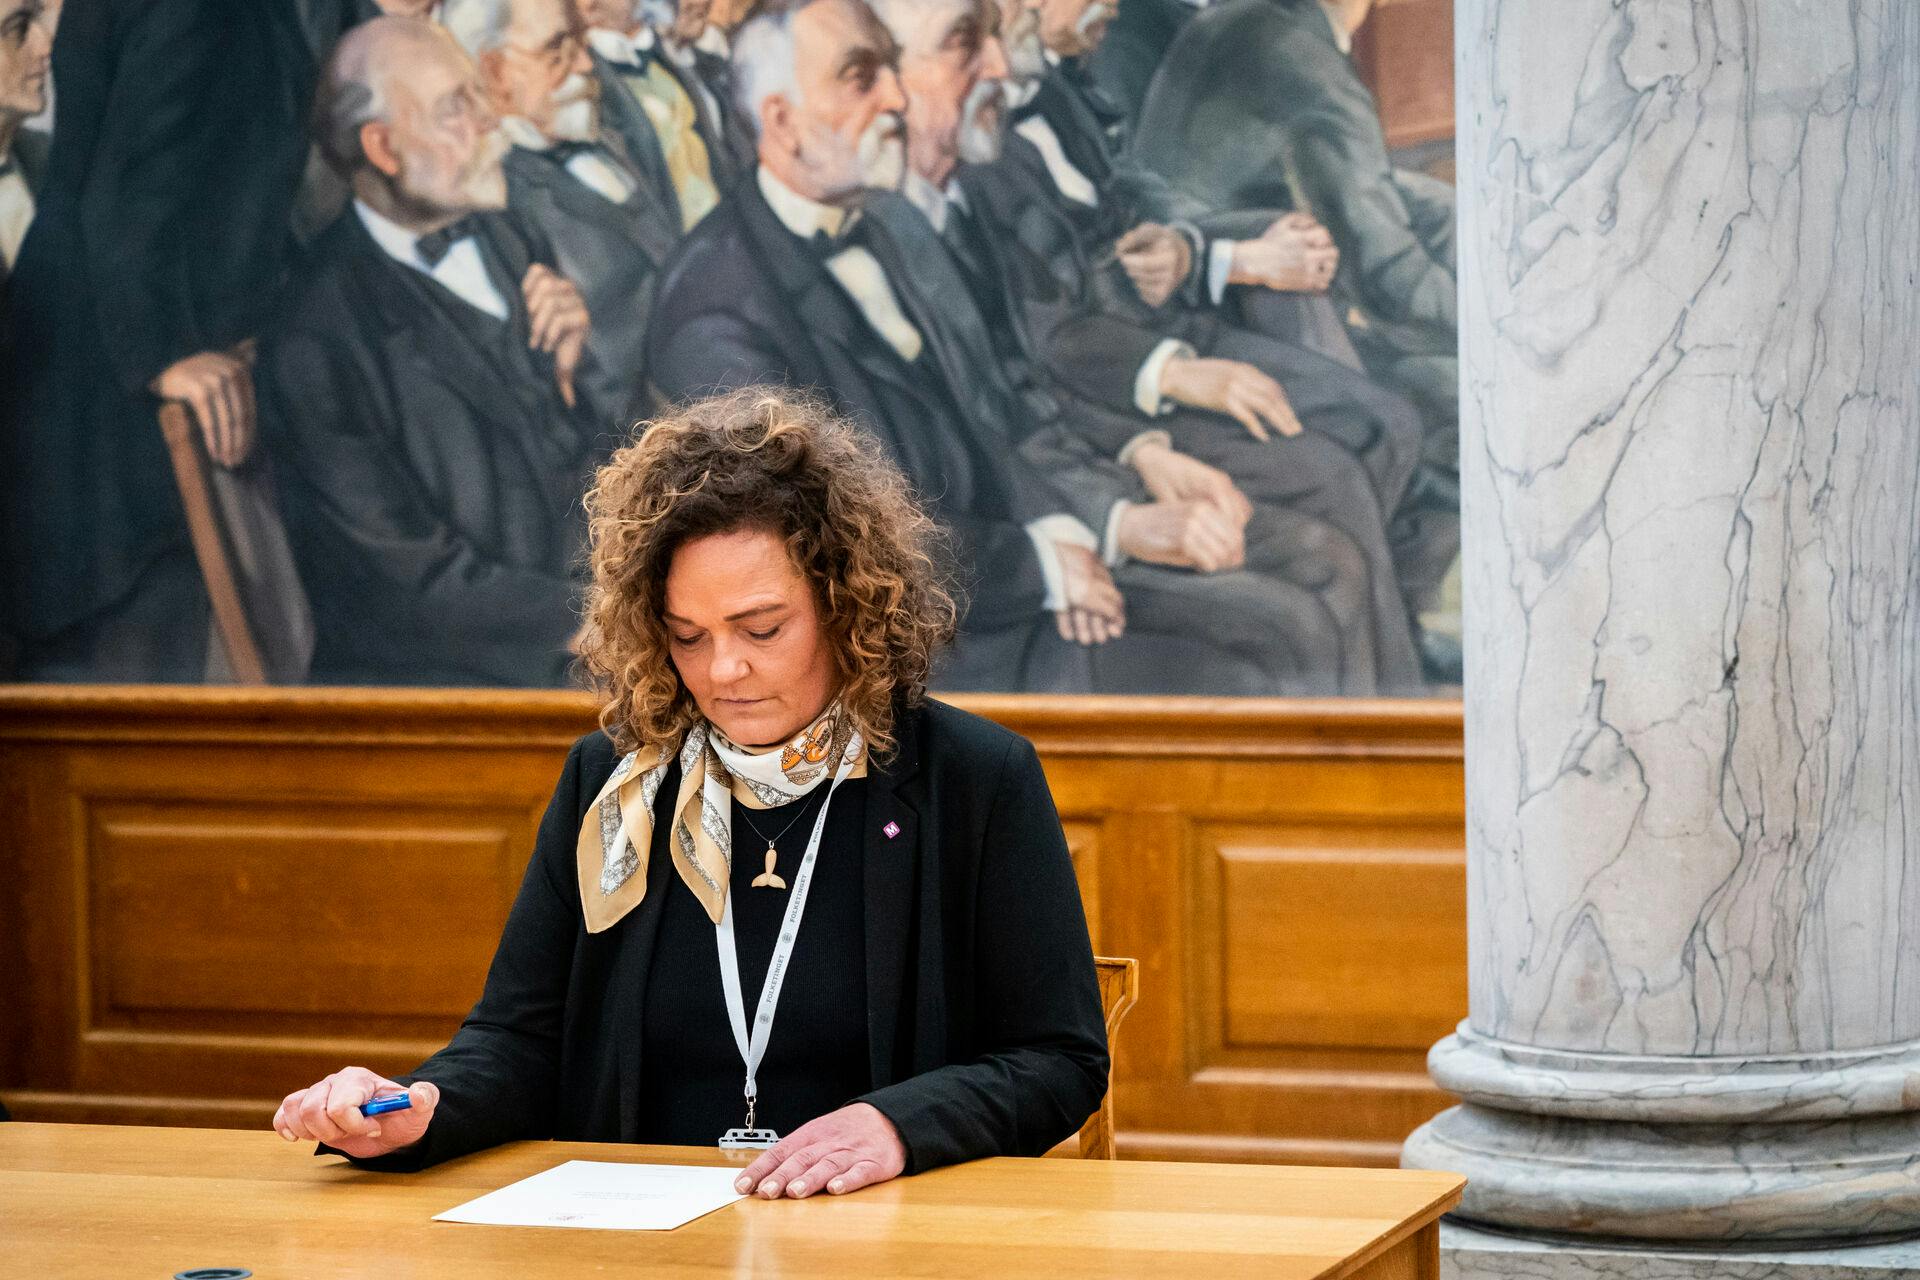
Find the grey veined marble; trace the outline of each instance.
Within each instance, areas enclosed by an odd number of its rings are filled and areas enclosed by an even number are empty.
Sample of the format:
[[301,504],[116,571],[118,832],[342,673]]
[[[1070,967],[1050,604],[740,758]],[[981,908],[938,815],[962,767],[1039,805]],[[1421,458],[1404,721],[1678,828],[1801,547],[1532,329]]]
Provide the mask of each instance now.
[[1457,3],[1471,1017],[1430,1059],[1436,1080],[1471,1100],[1413,1137],[1405,1159],[1474,1175],[1462,1212],[1509,1226],[1627,1236],[1766,1240],[1920,1229],[1920,620],[1920,5],[1901,0],[1461,0]]
[[1920,1273],[1920,1242],[1823,1248],[1815,1250],[1733,1250],[1708,1252],[1670,1248],[1609,1248],[1546,1243],[1444,1223],[1440,1235],[1441,1259],[1440,1280],[1909,1280]]

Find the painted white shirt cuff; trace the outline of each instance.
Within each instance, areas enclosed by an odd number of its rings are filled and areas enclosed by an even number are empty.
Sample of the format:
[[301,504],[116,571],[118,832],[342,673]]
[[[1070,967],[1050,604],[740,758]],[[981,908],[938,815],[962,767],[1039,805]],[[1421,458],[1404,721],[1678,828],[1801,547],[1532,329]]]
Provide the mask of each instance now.
[[1151,428],[1138,433],[1125,444],[1116,456],[1116,461],[1123,466],[1131,466],[1133,458],[1139,448],[1151,444],[1157,444],[1170,449],[1173,444],[1171,434],[1163,429]]
[[1118,567],[1126,557],[1119,544],[1121,521],[1127,511],[1133,504],[1126,500],[1115,501],[1109,514],[1101,546],[1101,560],[1110,568]]
[[1229,239],[1216,239],[1210,244],[1206,283],[1209,300],[1216,305],[1220,303],[1229,284],[1233,268],[1233,256],[1237,242]]
[[1134,381],[1134,404],[1147,417],[1156,417],[1171,410],[1172,406],[1163,402],[1161,383],[1167,363],[1175,357],[1191,358],[1196,354],[1190,345],[1179,340],[1168,338],[1158,345],[1141,364]]
[[1034,546],[1041,568],[1045,585],[1044,612],[1057,612],[1067,607],[1063,566],[1055,543],[1070,543],[1099,553],[1102,542],[1082,521],[1063,513],[1054,513],[1029,522],[1025,527]]

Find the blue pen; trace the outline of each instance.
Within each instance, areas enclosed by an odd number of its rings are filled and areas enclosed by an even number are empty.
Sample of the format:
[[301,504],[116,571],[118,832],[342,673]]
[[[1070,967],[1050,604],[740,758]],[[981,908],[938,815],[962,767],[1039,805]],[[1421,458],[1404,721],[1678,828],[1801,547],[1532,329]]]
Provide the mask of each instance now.
[[363,1115],[370,1117],[401,1110],[409,1109],[412,1105],[409,1093],[403,1092],[398,1094],[374,1098],[358,1107]]

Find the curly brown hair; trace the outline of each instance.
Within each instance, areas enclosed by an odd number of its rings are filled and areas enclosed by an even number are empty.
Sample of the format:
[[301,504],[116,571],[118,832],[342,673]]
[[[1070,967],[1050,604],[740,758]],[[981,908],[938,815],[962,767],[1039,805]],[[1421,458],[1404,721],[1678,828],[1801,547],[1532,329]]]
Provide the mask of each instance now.
[[666,577],[675,549],[690,539],[747,529],[765,529],[784,539],[794,564],[812,584],[839,668],[842,702],[875,753],[892,750],[894,699],[921,699],[936,653],[952,639],[959,613],[943,533],[916,503],[905,480],[877,443],[815,399],[787,388],[754,387],[677,407],[638,428],[638,436],[599,469],[587,497],[592,577],[580,654],[589,679],[603,697],[599,722],[621,752],[676,744],[700,715],[670,659],[664,614]]

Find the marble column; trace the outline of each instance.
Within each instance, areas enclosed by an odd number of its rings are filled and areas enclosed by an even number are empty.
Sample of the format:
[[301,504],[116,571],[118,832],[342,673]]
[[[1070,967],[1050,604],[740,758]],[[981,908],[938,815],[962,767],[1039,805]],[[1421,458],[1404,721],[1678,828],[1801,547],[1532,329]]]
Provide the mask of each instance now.
[[1464,1100],[1409,1139],[1404,1162],[1470,1176],[1462,1217],[1523,1231],[1697,1241],[1825,1239],[1920,1231],[1920,4],[1892,0],[1457,0],[1459,250],[1463,396],[1470,1018],[1430,1056],[1433,1078]]

